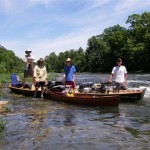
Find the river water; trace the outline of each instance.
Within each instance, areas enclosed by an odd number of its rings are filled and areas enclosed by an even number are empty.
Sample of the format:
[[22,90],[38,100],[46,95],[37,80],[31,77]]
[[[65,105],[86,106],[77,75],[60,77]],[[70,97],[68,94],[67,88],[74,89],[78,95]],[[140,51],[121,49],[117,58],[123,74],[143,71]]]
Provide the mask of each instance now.
[[[6,121],[6,127],[4,131],[0,135],[0,150],[62,150],[60,149],[69,150],[130,150],[150,150],[150,74],[129,74],[129,80],[128,84],[132,87],[146,87],[147,89],[143,100],[136,102],[120,102],[119,107],[86,107],[57,102],[50,100],[40,100],[42,99],[33,100],[32,98],[14,94],[9,92],[11,91],[6,88],[2,89],[4,95],[0,99],[10,101],[9,106],[12,111],[7,113],[0,114],[0,118]],[[109,74],[91,74],[83,73],[76,75],[76,82],[98,82],[102,80],[108,79]]]

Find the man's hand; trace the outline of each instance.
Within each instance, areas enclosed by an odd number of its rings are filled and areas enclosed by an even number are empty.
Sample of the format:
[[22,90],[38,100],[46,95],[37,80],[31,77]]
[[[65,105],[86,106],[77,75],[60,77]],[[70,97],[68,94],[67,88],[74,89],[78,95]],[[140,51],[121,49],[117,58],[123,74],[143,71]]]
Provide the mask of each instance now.
[[108,82],[112,83],[112,80],[110,79],[109,78]]

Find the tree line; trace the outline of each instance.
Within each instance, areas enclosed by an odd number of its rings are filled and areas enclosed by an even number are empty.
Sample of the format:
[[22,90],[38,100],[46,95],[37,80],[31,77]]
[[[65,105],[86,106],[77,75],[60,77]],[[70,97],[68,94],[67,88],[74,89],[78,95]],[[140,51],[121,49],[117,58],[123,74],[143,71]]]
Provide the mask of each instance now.
[[[49,55],[45,57],[45,64],[47,68],[48,72],[63,72],[64,65],[67,58],[69,57],[73,60],[73,64],[75,65],[77,72],[110,72],[112,68],[116,63],[115,61],[117,57],[122,58],[124,64],[129,72],[150,72],[150,66],[149,68],[150,60],[150,12],[145,12],[142,14],[133,14],[127,18],[126,22],[130,27],[126,28],[119,25],[115,25],[111,27],[104,29],[103,33],[92,37],[88,39],[87,43],[87,47],[85,50],[81,47],[77,49],[66,50],[65,52],[61,52],[57,55],[53,52],[49,54]],[[0,53],[0,71],[5,70],[5,72],[9,72],[16,71],[16,72],[23,71],[23,61],[17,57],[15,55],[12,51],[8,51],[0,49],[0,52],[3,51],[3,53]]]
[[0,73],[6,73],[4,74],[15,73],[19,73],[23,72],[24,64],[23,60],[15,55],[15,54],[12,50],[8,50],[5,48],[1,46],[0,49]]
[[150,60],[150,12],[144,12],[144,13],[140,15],[138,14],[134,14],[128,17],[127,21],[125,22],[130,25],[129,26],[128,28],[122,27],[119,25],[115,25],[111,27],[104,29],[103,33],[99,35],[93,36],[89,39],[88,38],[87,46],[86,50],[84,50],[80,47],[79,49],[75,50],[74,49],[59,53],[59,55],[56,55],[55,52],[50,53],[49,55],[45,57],[46,63],[46,64],[48,71],[62,72],[66,58],[69,57],[73,59],[73,62],[78,72],[110,72],[112,68],[116,63],[115,61],[117,57],[121,57],[123,60],[123,62],[129,72],[150,72],[150,66],[149,68]]

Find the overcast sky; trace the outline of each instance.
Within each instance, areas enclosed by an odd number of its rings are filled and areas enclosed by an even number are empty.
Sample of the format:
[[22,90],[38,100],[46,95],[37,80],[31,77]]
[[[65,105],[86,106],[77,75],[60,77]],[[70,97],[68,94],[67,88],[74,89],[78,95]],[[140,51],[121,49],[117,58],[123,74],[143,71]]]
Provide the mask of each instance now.
[[44,57],[52,52],[58,54],[67,50],[73,49],[77,49],[81,47],[86,50],[87,45],[87,41],[91,36],[101,34],[104,29],[118,24],[124,27],[129,27],[125,23],[129,15],[136,14],[141,14],[146,11],[150,11],[150,0],[0,0],[0,44],[7,48],[9,50],[13,50],[18,57],[23,58],[24,56],[24,51],[28,48],[30,48],[36,60],[41,57],[45,58]]

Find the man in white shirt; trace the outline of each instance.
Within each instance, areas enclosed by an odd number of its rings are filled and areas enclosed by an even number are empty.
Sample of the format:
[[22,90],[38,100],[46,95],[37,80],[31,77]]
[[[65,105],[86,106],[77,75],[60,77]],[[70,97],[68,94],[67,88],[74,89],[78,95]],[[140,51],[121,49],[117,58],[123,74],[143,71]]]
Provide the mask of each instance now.
[[118,89],[126,90],[127,88],[127,71],[125,66],[122,66],[122,62],[121,58],[117,58],[116,63],[117,61],[117,66],[113,67],[109,80],[109,82],[113,82],[112,81],[113,76],[114,78],[115,83],[118,83],[116,84],[118,87]]

